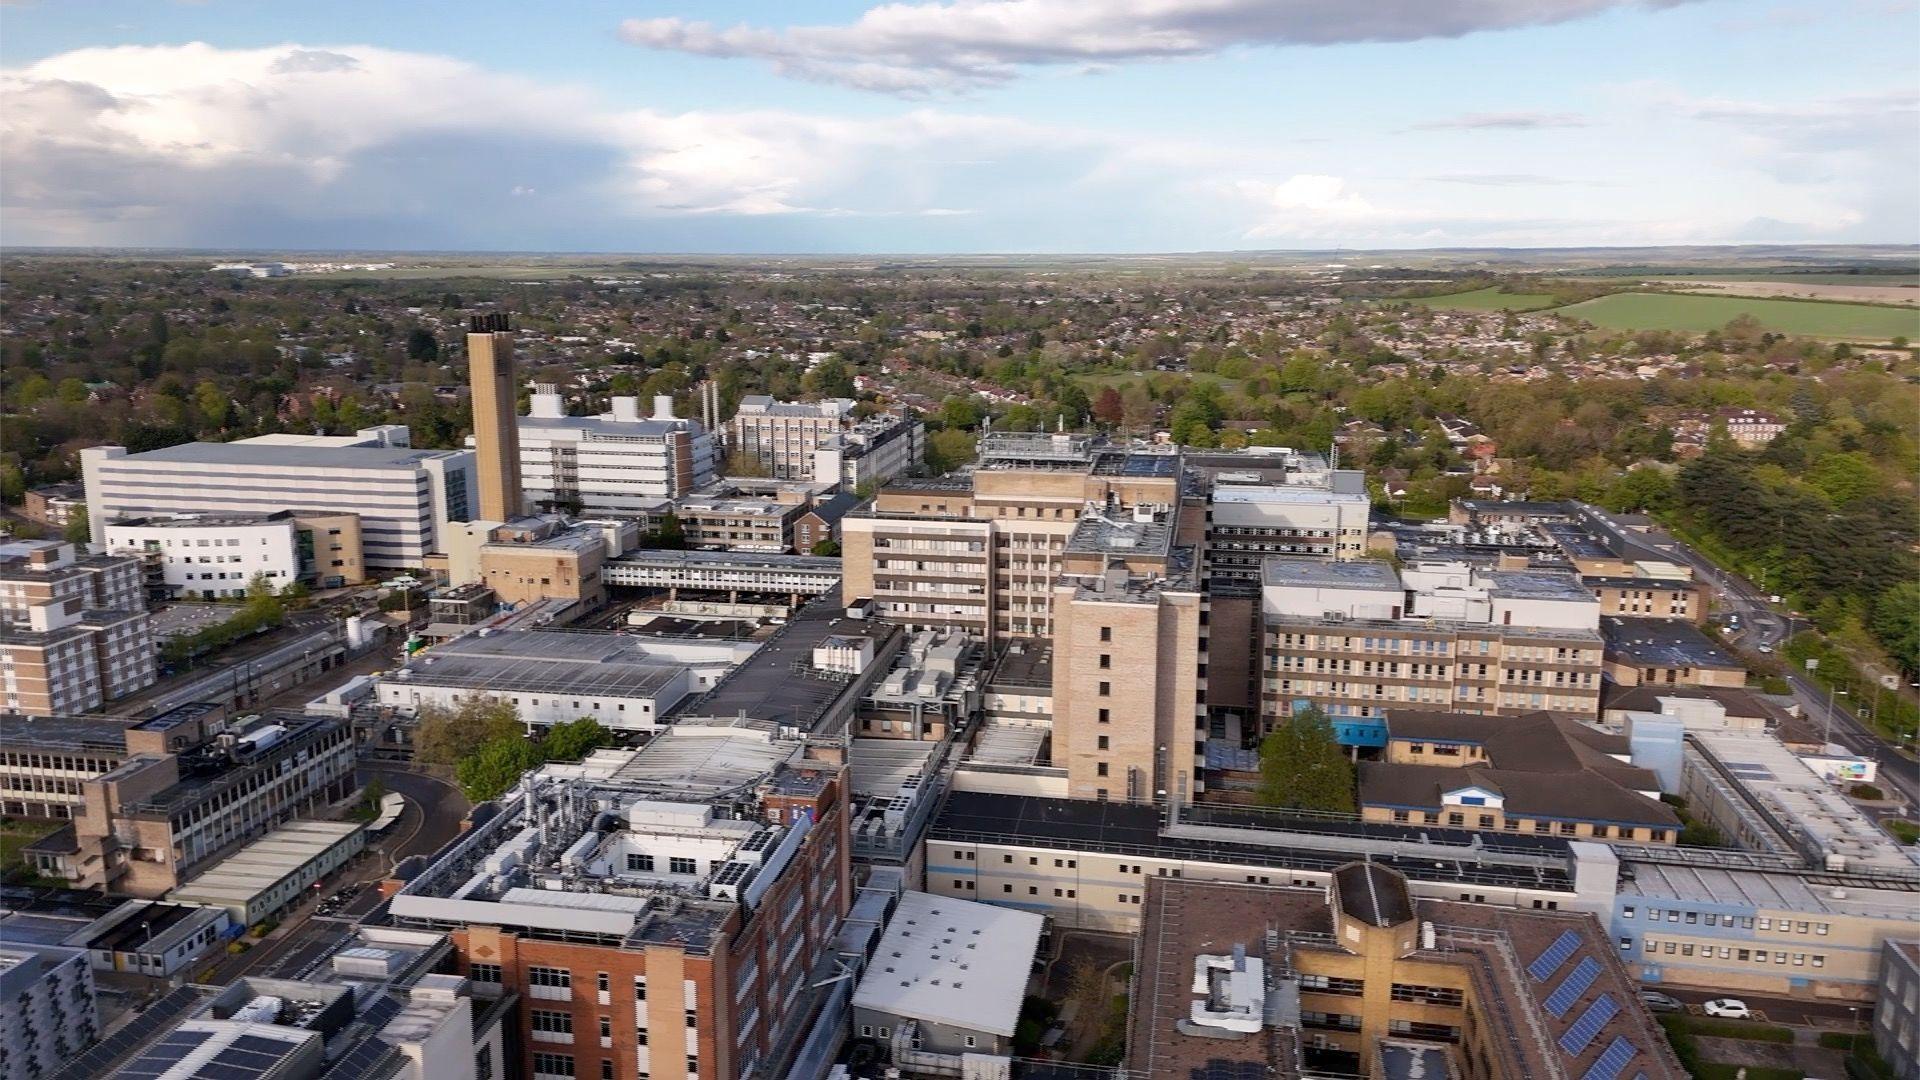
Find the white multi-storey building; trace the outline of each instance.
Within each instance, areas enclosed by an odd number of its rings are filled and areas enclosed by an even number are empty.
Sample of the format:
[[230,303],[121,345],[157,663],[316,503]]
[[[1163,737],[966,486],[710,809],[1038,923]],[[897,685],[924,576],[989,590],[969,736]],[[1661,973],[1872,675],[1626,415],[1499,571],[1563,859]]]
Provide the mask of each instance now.
[[897,416],[874,416],[821,439],[815,448],[813,480],[818,483],[837,483],[844,492],[854,492],[863,485],[879,485],[897,476],[913,472],[925,459],[925,428],[919,421]]
[[58,1072],[94,1040],[100,1030],[92,974],[85,950],[11,943],[0,949],[0,997],[7,1005],[0,1009],[0,1080],[32,1080]]
[[540,383],[531,397],[529,415],[518,419],[521,478],[526,498],[540,506],[596,516],[641,516],[658,510],[664,501],[679,498],[715,479],[717,457],[712,437],[698,421],[674,417],[670,396],[655,396],[653,416],[641,417],[637,397],[613,397],[610,412],[594,417],[566,416],[564,400],[554,387]]
[[205,513],[348,512],[359,514],[365,565],[377,568],[419,568],[428,554],[440,550],[442,526],[471,518],[471,493],[477,490],[472,451],[410,449],[405,428],[389,425],[342,437],[274,435],[223,443],[186,443],[137,454],[118,446],[94,446],[81,451],[93,543],[106,544],[108,522],[160,514]]
[[157,563],[170,596],[211,599],[244,596],[250,582],[258,575],[278,590],[301,578],[300,528],[290,512],[266,515],[215,515],[127,519],[106,524],[106,544],[110,551],[142,554]]

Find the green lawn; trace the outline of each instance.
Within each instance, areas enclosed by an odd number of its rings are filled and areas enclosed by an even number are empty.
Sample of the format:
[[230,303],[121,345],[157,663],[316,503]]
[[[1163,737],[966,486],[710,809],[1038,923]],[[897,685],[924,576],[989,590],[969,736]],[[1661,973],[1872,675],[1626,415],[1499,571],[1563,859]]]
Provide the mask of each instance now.
[[1703,332],[1721,328],[1740,315],[1750,315],[1769,330],[1806,336],[1882,340],[1898,336],[1920,339],[1920,310],[1872,305],[1682,294],[1618,293],[1559,308],[1557,312],[1582,319],[1605,329]]
[[1428,307],[1449,310],[1484,311],[1530,311],[1551,307],[1557,299],[1549,294],[1520,294],[1503,292],[1496,286],[1467,292],[1412,298],[1411,302]]
[[31,870],[21,858],[21,848],[55,831],[63,825],[63,821],[40,819],[0,819],[0,877],[10,880],[21,878],[30,880],[38,877],[37,872]]

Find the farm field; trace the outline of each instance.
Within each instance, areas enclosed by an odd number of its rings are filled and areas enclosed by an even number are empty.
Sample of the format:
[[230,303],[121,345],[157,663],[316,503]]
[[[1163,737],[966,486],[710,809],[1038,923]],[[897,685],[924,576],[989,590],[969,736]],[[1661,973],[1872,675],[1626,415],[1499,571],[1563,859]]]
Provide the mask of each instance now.
[[1768,330],[1808,336],[1865,340],[1886,340],[1898,336],[1920,338],[1920,313],[1910,309],[1853,304],[1681,294],[1617,293],[1557,309],[1557,313],[1582,319],[1605,329],[1703,332],[1720,328],[1743,314],[1756,319]]
[[1428,307],[1449,310],[1488,311],[1531,311],[1553,306],[1556,298],[1549,294],[1517,294],[1501,292],[1497,286],[1483,289],[1460,293],[1414,298],[1411,302]]
[[1793,298],[1920,306],[1920,288],[1890,285],[1836,284],[1809,283],[1797,278],[1780,278],[1768,280],[1723,280],[1686,278],[1682,279],[1664,279],[1662,283],[1703,295]]

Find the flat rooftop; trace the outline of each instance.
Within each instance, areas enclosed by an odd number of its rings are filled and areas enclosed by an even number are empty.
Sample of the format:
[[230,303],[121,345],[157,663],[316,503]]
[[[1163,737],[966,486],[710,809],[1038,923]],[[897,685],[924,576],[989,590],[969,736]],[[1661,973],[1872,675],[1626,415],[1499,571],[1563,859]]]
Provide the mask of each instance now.
[[1399,572],[1388,562],[1372,560],[1334,562],[1317,559],[1272,557],[1262,563],[1262,580],[1264,585],[1375,590],[1399,590],[1403,588]]
[[415,468],[423,461],[457,456],[471,451],[376,447],[345,447],[329,445],[297,445],[240,441],[229,443],[190,442],[102,461],[103,468],[110,469],[126,464],[171,463],[224,466],[249,465],[320,470],[347,469]]
[[1824,913],[1906,921],[1920,924],[1920,884],[1890,880],[1876,881],[1853,874],[1755,870],[1631,861],[1633,876],[1622,875],[1618,888],[1619,896],[1810,913]]
[[1211,500],[1217,504],[1263,504],[1286,505],[1364,504],[1370,499],[1364,492],[1353,493],[1339,492],[1315,485],[1299,484],[1221,484],[1214,487]]
[[783,765],[796,760],[803,748],[799,740],[783,739],[768,724],[728,723],[717,720],[685,720],[665,728],[608,776],[610,783],[649,790],[670,791],[686,797],[715,798],[760,782]]
[[296,820],[269,833],[222,860],[169,894],[175,902],[192,902],[219,905],[247,902],[366,827],[364,823]]
[[1164,556],[1173,548],[1174,526],[1170,520],[1136,520],[1091,513],[1081,515],[1065,545],[1066,553],[1105,554],[1119,556]]
[[763,643],[753,656],[725,675],[710,691],[679,708],[676,715],[757,720],[812,730],[840,699],[880,672],[872,670],[852,679],[812,669],[813,650],[831,637],[871,638],[877,653],[885,641],[903,630],[887,622],[849,617],[836,589],[799,607],[788,624]]
[[125,732],[130,726],[124,719],[86,716],[32,716],[15,713],[0,713],[0,747],[10,750],[69,752],[93,751],[119,755],[125,754]]
[[188,529],[212,527],[252,526],[293,522],[293,514],[289,511],[251,513],[232,512],[124,518],[109,522],[110,526],[168,529]]
[[1012,1038],[1044,921],[1041,915],[978,902],[908,891],[902,894],[863,978],[852,996],[852,1006],[949,1027]]
[[1745,671],[1745,665],[1716,644],[1697,628],[1683,621],[1612,616],[1602,616],[1601,630],[1610,659],[1618,657],[1643,666],[1689,668],[1707,668]]
[[1920,875],[1920,861],[1914,849],[1898,843],[1874,821],[1771,734],[1755,732],[1689,730],[1690,742],[1716,760],[1749,794],[1808,841],[1807,846],[1828,856],[1844,856],[1849,870],[1880,868]]
[[610,696],[649,697],[672,683],[684,673],[686,664],[646,650],[647,638],[628,635],[530,630],[464,635],[415,656],[404,668],[387,677],[388,685],[413,685],[542,693],[577,693]]
[[842,570],[841,560],[836,557],[770,554],[753,552],[644,550],[625,554],[608,561],[610,566],[625,564],[648,567],[796,571],[817,572],[838,577]]
[[[1552,837],[1500,836],[1497,843],[1517,851],[1566,861],[1564,865],[1521,865],[1480,859],[1476,853],[1487,837],[1462,830],[1286,818],[1251,810],[1209,806],[1205,824],[1246,829],[1248,840],[1242,843],[1163,834],[1160,808],[1153,805],[953,791],[928,833],[935,839],[1154,856],[1163,859],[1205,861],[1327,872],[1364,857],[1404,871],[1416,881],[1482,881],[1523,888],[1571,890],[1571,864],[1569,845]],[[1376,847],[1385,850],[1392,841],[1431,844],[1431,854],[1417,859],[1395,854],[1370,854]],[[1287,832],[1272,831],[1284,823]]]
[[1052,684],[1053,648],[1050,640],[1033,639],[1012,643],[1001,655],[987,683],[989,690],[1004,688],[1019,689],[1044,689],[1051,693]]
[[1596,602],[1592,594],[1576,575],[1567,572],[1506,570],[1482,570],[1478,575],[1487,583],[1490,595],[1503,598]]

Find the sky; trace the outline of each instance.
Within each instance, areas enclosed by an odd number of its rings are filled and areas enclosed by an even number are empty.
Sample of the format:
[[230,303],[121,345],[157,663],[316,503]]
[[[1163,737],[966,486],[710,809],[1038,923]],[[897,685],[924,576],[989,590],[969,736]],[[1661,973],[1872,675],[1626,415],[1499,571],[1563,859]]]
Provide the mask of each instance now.
[[290,250],[460,250],[753,253],[1110,253],[1301,249],[1772,243],[1916,243],[1920,228],[1920,3],[1910,0],[994,0],[607,2],[0,0],[0,244]]

